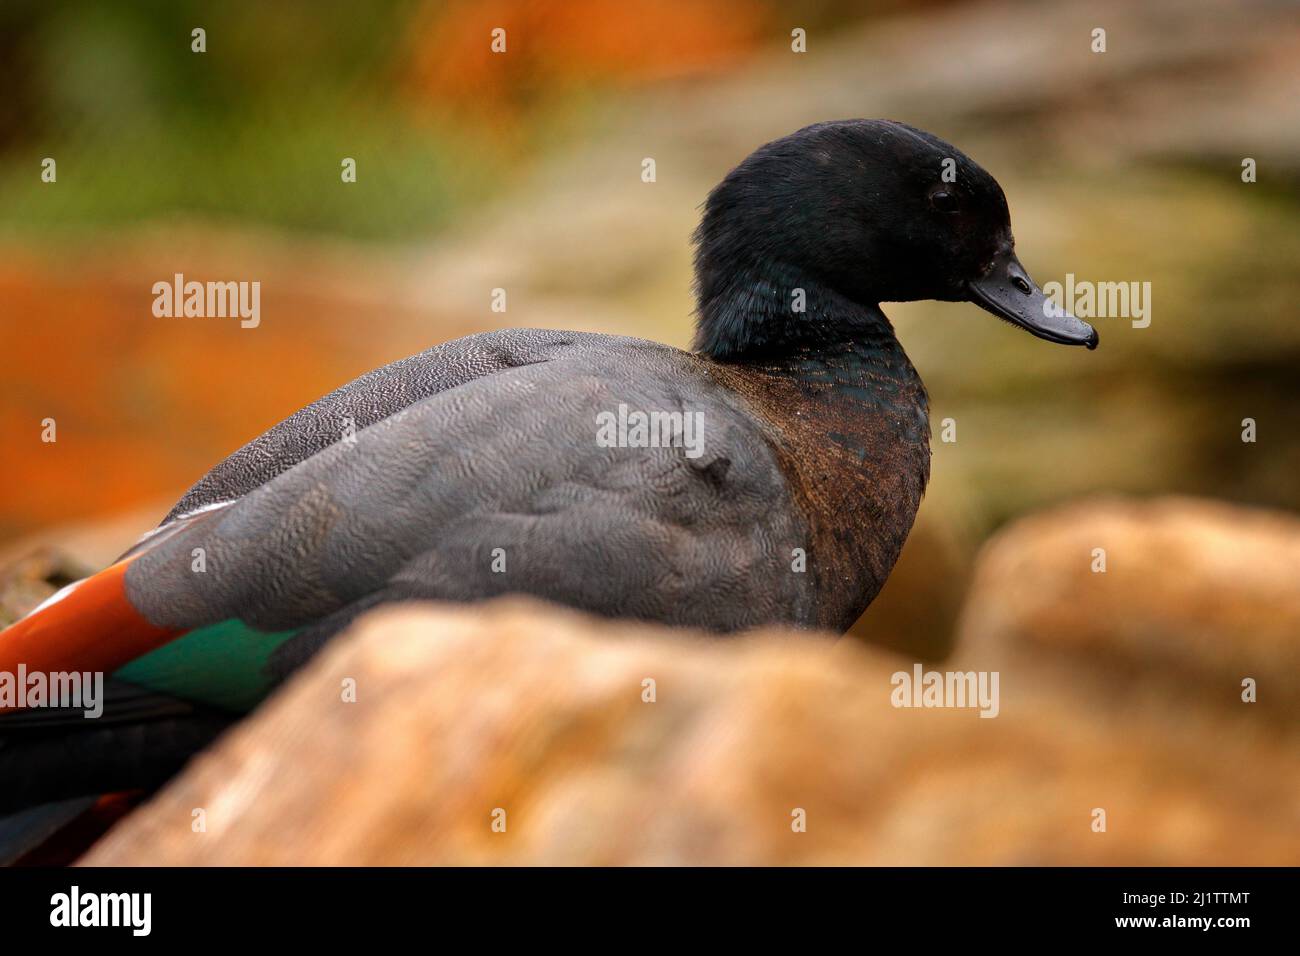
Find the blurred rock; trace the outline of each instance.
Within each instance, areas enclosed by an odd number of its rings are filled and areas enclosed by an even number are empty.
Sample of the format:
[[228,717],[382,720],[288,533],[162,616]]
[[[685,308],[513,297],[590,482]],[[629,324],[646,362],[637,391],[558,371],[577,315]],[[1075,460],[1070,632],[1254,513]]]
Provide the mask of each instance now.
[[[1255,716],[1292,720],[1300,711],[1293,680],[1300,671],[1300,520],[1291,514],[1204,500],[1176,497],[1151,499],[1105,499],[1076,504],[1024,518],[993,537],[979,556],[959,640],[963,661],[1003,668],[1023,665],[1056,672],[1038,679],[1039,685],[1148,700],[1158,695],[1181,707],[1247,709]],[[1243,704],[1241,697],[1243,678],[1256,680],[1259,703]],[[1094,549],[1104,551],[1105,573],[1094,572]]]
[[[85,864],[1010,864],[1259,864],[1293,862],[1300,853],[1294,795],[1300,788],[1296,749],[1226,726],[1208,729],[1199,749],[1169,743],[1160,724],[1128,726],[1120,736],[1087,712],[1045,696],[986,720],[972,710],[894,709],[890,674],[912,662],[853,643],[785,632],[722,641],[648,626],[600,621],[532,602],[506,601],[475,608],[419,607],[383,610],[367,618],[86,856]],[[1092,832],[1093,809],[1107,810],[1107,832]],[[355,681],[356,703],[340,699],[348,679]],[[192,830],[195,809],[204,810],[205,833]],[[655,702],[642,701],[646,679],[654,680]],[[806,814],[806,833],[791,828],[799,810]]]

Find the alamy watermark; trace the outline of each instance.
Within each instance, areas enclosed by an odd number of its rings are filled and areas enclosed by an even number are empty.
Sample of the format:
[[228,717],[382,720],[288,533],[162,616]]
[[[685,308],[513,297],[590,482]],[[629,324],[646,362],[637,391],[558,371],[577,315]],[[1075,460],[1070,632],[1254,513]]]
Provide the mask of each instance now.
[[28,671],[26,664],[19,664],[16,672],[0,671],[0,711],[13,709],[52,708],[81,709],[86,719],[97,719],[102,715],[104,702],[104,672],[58,672]]
[[602,411],[595,416],[597,446],[604,448],[655,448],[680,447],[685,450],[685,457],[693,459],[703,454],[703,412],[679,411],[650,411],[630,410],[628,404],[620,403],[616,411]]
[[1068,312],[1079,319],[1112,318],[1129,318],[1133,328],[1147,328],[1151,323],[1151,281],[1095,282],[1087,280],[1076,280],[1073,273],[1066,273],[1065,284],[1051,280],[1042,287],[1046,299],[1043,306],[1045,316],[1059,318]]
[[182,273],[175,273],[172,282],[162,281],[154,283],[151,290],[154,296],[152,311],[155,317],[199,317],[214,318],[239,317],[241,328],[256,328],[260,323],[260,281],[209,281],[205,283],[192,280],[186,281]]
[[894,689],[891,693],[891,704],[897,708],[978,708],[980,718],[994,718],[1000,713],[1000,671],[925,671],[920,663],[915,663],[912,672],[899,671],[892,674],[890,682]]
[[116,927],[129,928],[134,936],[148,936],[151,931],[151,912],[152,894],[148,892],[123,892],[119,893],[83,891],[74,883],[67,892],[55,893],[50,898],[51,910],[49,920],[52,927]]

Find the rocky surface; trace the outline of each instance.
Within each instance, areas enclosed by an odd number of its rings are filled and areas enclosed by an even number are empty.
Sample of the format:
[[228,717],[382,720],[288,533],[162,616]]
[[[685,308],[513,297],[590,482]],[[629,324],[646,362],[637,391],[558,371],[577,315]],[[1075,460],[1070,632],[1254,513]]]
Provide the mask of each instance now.
[[[1295,557],[1300,531],[1292,517],[1194,501],[1089,503],[1028,519],[997,536],[980,557],[951,669],[996,668],[1000,677],[1000,713],[985,720],[973,709],[895,708],[891,676],[913,668],[916,656],[818,636],[771,632],[729,640],[591,618],[534,603],[509,600],[478,608],[424,606],[382,611],[369,617],[92,851],[88,864],[1285,864],[1300,858],[1300,760],[1291,690],[1297,641]],[[1241,701],[1241,677],[1257,678],[1259,703]],[[1107,547],[1106,574],[1089,571],[1093,546]],[[203,810],[204,831],[193,830],[194,811]]]
[[1240,712],[1243,679],[1254,679],[1259,701],[1250,708],[1256,719],[1294,726],[1300,705],[1294,682],[1300,671],[1300,519],[1290,514],[1199,499],[1161,498],[1087,501],[1026,517],[994,537],[981,552],[957,641],[960,661],[973,666],[1026,666],[1054,671],[1041,682],[1142,700],[1158,697],[1193,711],[1206,707],[1218,714]]

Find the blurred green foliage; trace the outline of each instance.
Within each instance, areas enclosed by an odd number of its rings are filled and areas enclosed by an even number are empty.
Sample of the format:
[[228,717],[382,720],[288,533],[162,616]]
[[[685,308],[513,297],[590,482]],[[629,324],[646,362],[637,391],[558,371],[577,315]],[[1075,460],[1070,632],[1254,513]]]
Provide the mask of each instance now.
[[[6,0],[0,12],[0,201],[0,230],[33,234],[173,217],[246,220],[285,228],[366,238],[415,236],[443,223],[462,202],[484,193],[503,160],[501,150],[467,124],[440,117],[407,88],[400,70],[415,4],[391,0],[352,4],[338,2],[206,3],[189,0],[140,0],[133,2]],[[52,194],[39,177],[45,156],[57,161],[58,189]],[[342,158],[357,160],[358,182],[339,189]],[[206,53],[191,51],[191,30],[206,29]]]

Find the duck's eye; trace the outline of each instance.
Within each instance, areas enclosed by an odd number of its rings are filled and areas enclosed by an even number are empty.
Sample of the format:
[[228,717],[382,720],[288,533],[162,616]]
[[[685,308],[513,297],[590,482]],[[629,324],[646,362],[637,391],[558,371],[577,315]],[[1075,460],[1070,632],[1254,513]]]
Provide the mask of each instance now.
[[939,190],[931,193],[930,198],[931,205],[938,211],[944,213],[954,213],[958,211],[958,202],[956,196],[949,192],[944,190]]

